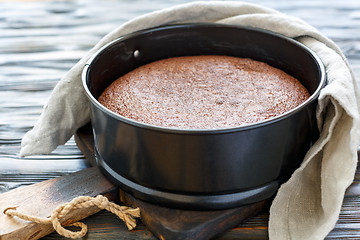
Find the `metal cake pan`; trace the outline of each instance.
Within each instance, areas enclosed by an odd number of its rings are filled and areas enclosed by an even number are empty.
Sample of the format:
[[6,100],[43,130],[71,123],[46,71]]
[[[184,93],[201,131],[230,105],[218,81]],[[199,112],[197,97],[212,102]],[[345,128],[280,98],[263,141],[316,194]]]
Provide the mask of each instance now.
[[[100,49],[85,65],[82,76],[84,89],[91,103],[91,121],[93,129],[97,163],[108,178],[122,188],[140,199],[162,205],[176,208],[199,209],[222,209],[249,204],[272,197],[276,192],[280,184],[288,179],[295,169],[299,167],[307,151],[318,137],[318,131],[315,114],[319,93],[327,81],[323,63],[309,48],[294,40],[272,32],[254,28],[219,24],[183,24],[152,28],[133,33],[117,39]],[[307,101],[285,114],[260,122],[239,127],[216,129],[196,129],[190,130],[159,127],[138,122],[112,112],[101,105],[97,99],[106,87],[120,76],[144,64],[165,58],[190,55],[224,55],[250,58],[267,63],[272,66],[280,69],[297,78],[307,89],[311,95]]]

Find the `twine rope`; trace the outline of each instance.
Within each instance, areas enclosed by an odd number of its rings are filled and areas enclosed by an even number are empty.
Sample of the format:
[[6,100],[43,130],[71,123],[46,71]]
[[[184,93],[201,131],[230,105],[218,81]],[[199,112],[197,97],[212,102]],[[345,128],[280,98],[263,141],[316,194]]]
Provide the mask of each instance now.
[[102,210],[106,210],[116,215],[123,221],[124,221],[128,229],[131,230],[136,227],[136,218],[140,217],[140,208],[132,208],[125,206],[120,206],[114,203],[109,201],[105,196],[99,195],[95,197],[84,196],[80,196],[75,198],[70,202],[60,205],[54,210],[49,218],[45,218],[35,217],[22,213],[16,210],[17,207],[11,207],[7,208],[2,212],[5,214],[12,217],[16,216],[21,219],[37,223],[46,224],[51,224],[57,233],[67,238],[80,238],[86,235],[87,231],[87,225],[81,222],[76,222],[67,226],[73,226],[80,227],[80,231],[73,231],[66,229],[61,225],[61,221],[67,214],[73,210],[78,209],[87,208],[95,206]]

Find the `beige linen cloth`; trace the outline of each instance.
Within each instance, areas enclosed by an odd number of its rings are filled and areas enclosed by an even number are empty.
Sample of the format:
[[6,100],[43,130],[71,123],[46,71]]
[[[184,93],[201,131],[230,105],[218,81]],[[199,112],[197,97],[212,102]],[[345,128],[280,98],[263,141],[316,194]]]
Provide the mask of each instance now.
[[160,25],[191,22],[215,22],[219,23],[245,25],[274,31],[299,41],[311,48],[322,60],[326,68],[328,84],[321,92],[317,112],[318,126],[321,131],[321,137],[308,152],[300,168],[296,170],[290,180],[281,186],[273,202],[270,210],[269,233],[270,239],[280,240],[285,239],[323,239],[333,228],[338,218],[345,190],[352,183],[357,163],[357,150],[360,138],[359,131],[359,95],[354,77],[343,54],[335,44],[311,26],[299,19],[262,6],[241,2],[193,2],[161,10],[138,17],[124,24],[108,34],[62,78],[55,88],[40,118],[32,130],[24,135],[20,155],[45,154],[53,150],[59,145],[63,144],[74,134],[76,130],[90,120],[89,103],[81,86],[81,73],[85,63],[98,49],[108,42],[121,36],[135,31]]

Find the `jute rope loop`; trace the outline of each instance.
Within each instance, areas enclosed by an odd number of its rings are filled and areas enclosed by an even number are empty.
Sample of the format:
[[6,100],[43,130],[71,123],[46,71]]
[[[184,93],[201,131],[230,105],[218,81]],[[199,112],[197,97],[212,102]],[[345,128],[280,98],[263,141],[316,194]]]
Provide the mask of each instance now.
[[37,223],[48,224],[52,224],[56,232],[61,235],[67,238],[80,238],[86,235],[87,231],[87,227],[84,223],[80,222],[76,222],[69,225],[69,226],[73,226],[80,227],[80,231],[71,231],[64,228],[61,224],[61,219],[65,217],[70,211],[77,209],[87,208],[95,206],[102,210],[104,209],[111,212],[116,215],[125,222],[128,229],[131,230],[136,227],[136,218],[140,217],[140,208],[131,208],[124,206],[120,206],[114,203],[109,201],[105,196],[99,195],[94,198],[87,196],[82,196],[75,198],[70,202],[63,204],[59,206],[54,210],[49,218],[42,218],[30,216],[17,211],[15,207],[10,207],[4,210],[4,214],[12,217],[16,216],[24,220],[31,221]]

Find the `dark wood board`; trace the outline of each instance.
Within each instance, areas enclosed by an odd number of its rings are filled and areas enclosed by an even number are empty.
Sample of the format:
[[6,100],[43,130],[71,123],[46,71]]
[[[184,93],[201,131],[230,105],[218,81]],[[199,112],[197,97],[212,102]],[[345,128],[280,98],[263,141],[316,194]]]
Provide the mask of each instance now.
[[172,209],[151,204],[137,199],[128,194],[120,194],[121,200],[122,201],[132,206],[141,208],[141,220],[151,231],[155,235],[160,239],[179,240],[206,239],[210,239],[219,234],[238,225],[239,224],[250,217],[254,216],[264,209],[266,206],[267,200],[246,206],[224,210],[212,211],[193,211],[177,209]]

